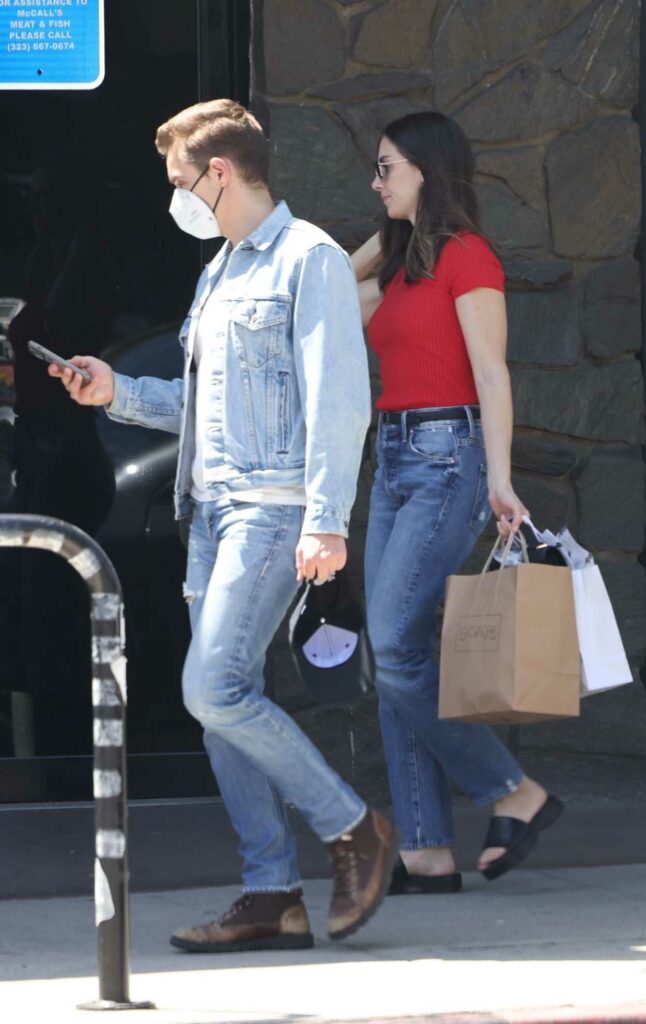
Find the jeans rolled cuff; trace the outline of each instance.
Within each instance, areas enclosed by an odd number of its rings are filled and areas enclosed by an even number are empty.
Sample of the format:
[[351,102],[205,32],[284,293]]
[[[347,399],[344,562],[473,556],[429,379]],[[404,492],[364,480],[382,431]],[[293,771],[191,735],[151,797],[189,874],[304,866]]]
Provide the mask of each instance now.
[[242,894],[267,893],[287,893],[302,889],[303,885],[303,881],[297,881],[286,885],[274,885],[252,886],[242,885]]
[[365,803],[361,812],[353,821],[339,832],[329,837],[321,837],[322,841],[327,844],[334,842],[342,836],[354,830],[364,819],[369,810]]
[[400,841],[399,846],[400,850],[406,852],[412,852],[424,849],[430,849],[446,847],[452,847],[455,841],[454,835],[450,837],[437,839],[420,839],[412,842]]
[[522,774],[517,780],[511,779],[507,779],[505,783],[502,787],[483,797],[472,798],[472,802],[477,806],[485,806],[489,804],[494,803],[516,791],[519,787],[524,776]]

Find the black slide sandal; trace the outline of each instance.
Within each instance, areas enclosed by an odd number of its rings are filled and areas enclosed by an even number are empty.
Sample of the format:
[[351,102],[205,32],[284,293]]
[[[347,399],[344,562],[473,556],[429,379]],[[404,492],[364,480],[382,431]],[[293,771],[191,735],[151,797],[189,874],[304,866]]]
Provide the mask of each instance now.
[[488,880],[495,880],[522,862],[536,845],[541,831],[554,823],[560,816],[565,808],[562,803],[556,796],[548,796],[542,807],[528,823],[516,818],[504,816],[491,818],[485,839],[483,849],[498,847],[506,847],[506,852],[481,871]]
[[450,874],[435,876],[428,876],[409,873],[401,858],[394,867],[388,895],[417,894],[443,894],[460,892],[462,888],[462,875],[457,872]]

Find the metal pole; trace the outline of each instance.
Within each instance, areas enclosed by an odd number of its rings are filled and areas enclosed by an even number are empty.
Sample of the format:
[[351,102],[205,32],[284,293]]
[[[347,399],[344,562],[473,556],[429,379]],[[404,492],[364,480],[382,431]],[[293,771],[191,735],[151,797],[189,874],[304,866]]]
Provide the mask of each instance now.
[[0,514],[0,547],[21,547],[44,550],[60,555],[84,580],[90,594],[93,676],[92,680],[94,761],[93,786],[95,805],[95,916],[98,944],[99,999],[82,1005],[82,1009],[110,1010],[155,1008],[151,1002],[131,1002],[129,995],[130,960],[127,843],[127,807],[125,733],[127,697],[124,620],[121,586],[114,568],[102,548],[81,529],[60,520],[41,516]]

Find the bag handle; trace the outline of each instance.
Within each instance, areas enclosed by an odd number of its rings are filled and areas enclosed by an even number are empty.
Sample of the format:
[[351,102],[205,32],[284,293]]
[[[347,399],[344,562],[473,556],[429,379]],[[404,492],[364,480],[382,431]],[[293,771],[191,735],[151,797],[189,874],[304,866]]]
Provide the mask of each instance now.
[[[501,569],[505,567],[505,563],[509,556],[510,552],[515,540],[520,540],[521,551],[523,560],[526,564],[529,564],[529,559],[526,540],[522,533],[519,531],[515,533],[511,532],[503,550],[502,562],[500,563]],[[482,576],[488,571],[494,557],[501,545],[503,540],[502,536],[499,534],[482,570]]]

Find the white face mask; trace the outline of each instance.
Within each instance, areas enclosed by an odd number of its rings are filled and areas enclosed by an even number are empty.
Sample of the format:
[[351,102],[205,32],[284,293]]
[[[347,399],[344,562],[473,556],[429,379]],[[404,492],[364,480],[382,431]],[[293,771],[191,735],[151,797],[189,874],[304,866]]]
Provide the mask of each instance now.
[[191,189],[175,188],[169,209],[169,212],[180,229],[197,238],[204,240],[212,238],[221,237],[223,233],[214,212],[219,202],[223,191],[222,187],[214,208],[210,208],[207,203],[194,193],[193,190],[208,168],[198,178]]

